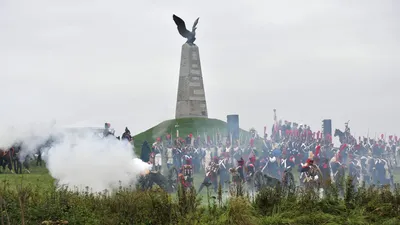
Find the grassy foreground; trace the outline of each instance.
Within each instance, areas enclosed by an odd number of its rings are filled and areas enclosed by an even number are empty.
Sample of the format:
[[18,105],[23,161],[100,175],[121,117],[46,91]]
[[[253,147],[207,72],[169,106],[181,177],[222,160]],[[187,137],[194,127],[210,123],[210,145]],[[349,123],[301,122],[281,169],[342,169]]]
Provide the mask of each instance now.
[[66,220],[71,224],[117,224],[240,224],[248,225],[267,224],[341,224],[379,224],[383,225],[394,224],[400,224],[400,188],[392,192],[385,188],[362,188],[357,192],[349,185],[345,185],[345,194],[343,198],[339,197],[334,186],[328,189],[326,198],[320,199],[319,194],[312,191],[296,193],[288,196],[281,192],[280,187],[262,190],[255,198],[248,197],[246,193],[236,190],[230,199],[224,198],[222,192],[215,194],[207,195],[207,190],[203,191],[202,195],[196,195],[195,190],[185,193],[180,191],[172,196],[156,188],[150,191],[135,191],[122,188],[113,194],[94,194],[87,191],[78,193],[65,190],[56,190],[53,180],[45,168],[33,168],[33,174],[16,175],[12,174],[0,174],[0,207],[1,213],[0,224],[40,224],[44,221]]

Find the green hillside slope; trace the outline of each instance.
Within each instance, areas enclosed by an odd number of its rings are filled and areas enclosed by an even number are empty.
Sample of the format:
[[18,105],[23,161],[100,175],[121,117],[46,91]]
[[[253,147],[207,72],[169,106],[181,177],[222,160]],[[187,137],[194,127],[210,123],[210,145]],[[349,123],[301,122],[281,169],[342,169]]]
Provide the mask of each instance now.
[[[161,137],[165,138],[166,133],[170,133],[175,139],[177,128],[179,131],[179,137],[185,137],[191,133],[195,136],[200,135],[204,139],[204,135],[208,135],[213,139],[218,131],[223,136],[227,135],[226,134],[227,123],[223,121],[217,119],[197,118],[186,118],[182,119],[178,119],[168,120],[161,123],[145,131],[134,136],[135,144],[136,149],[140,148],[144,141],[147,140],[150,144],[155,141],[157,137]],[[241,132],[249,133],[247,131],[241,130]]]

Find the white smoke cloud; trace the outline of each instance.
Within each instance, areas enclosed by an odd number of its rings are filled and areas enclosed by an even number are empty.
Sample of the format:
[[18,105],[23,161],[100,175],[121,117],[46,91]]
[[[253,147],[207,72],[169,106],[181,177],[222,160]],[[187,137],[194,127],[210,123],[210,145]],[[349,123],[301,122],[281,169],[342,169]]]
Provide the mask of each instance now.
[[35,123],[19,124],[11,126],[3,126],[0,132],[0,149],[7,149],[17,142],[23,141],[24,148],[29,152],[36,148],[42,143],[47,140],[50,135],[57,132],[53,121],[48,123]]
[[139,175],[149,169],[149,165],[136,157],[131,144],[127,142],[118,140],[114,137],[105,138],[101,138],[90,130],[69,130],[57,128],[53,126],[55,124],[36,124],[32,125],[10,129],[1,132],[0,144],[1,148],[8,148],[18,141],[22,141],[22,156],[36,154],[38,147],[45,143],[51,136],[55,141],[50,148],[43,149],[42,153],[42,157],[45,162],[51,176],[57,180],[58,185],[68,186],[70,190],[84,190],[87,186],[94,192],[100,192],[106,189],[110,191],[122,185],[123,187],[134,186]]
[[45,159],[48,168],[52,176],[57,179],[60,185],[67,185],[71,188],[77,188],[81,189],[87,186],[95,192],[116,188],[121,185],[126,187],[136,182],[138,175],[148,169],[148,164],[135,157],[130,143],[119,141],[113,137],[101,139],[89,134],[71,135],[66,134],[61,142],[50,149]]

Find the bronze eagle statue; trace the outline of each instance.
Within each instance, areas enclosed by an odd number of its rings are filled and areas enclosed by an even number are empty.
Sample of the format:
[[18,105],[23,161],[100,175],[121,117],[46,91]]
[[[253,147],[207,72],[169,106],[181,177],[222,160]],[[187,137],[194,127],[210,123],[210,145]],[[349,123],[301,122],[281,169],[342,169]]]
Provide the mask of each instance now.
[[199,20],[199,18],[196,19],[192,27],[192,31],[187,30],[185,23],[181,18],[175,15],[173,15],[173,19],[175,23],[180,34],[187,39],[187,43],[191,45],[193,45],[196,38],[195,39],[196,31],[197,27],[196,27]]

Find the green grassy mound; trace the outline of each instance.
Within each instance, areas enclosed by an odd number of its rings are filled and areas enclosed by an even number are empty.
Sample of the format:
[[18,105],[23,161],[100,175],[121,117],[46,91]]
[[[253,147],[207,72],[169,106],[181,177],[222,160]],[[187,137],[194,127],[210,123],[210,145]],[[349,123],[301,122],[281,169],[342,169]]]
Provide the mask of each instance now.
[[[146,140],[150,143],[155,141],[157,137],[162,137],[164,140],[167,133],[171,134],[175,139],[177,128],[179,131],[179,137],[185,137],[191,133],[195,136],[200,135],[203,139],[205,135],[210,136],[212,140],[218,132],[222,135],[226,136],[227,123],[223,121],[217,119],[197,118],[185,118],[183,119],[174,119],[165,121],[145,131],[134,136],[135,144],[135,149],[140,148],[144,141]],[[240,131],[247,133],[247,132],[243,130]]]

